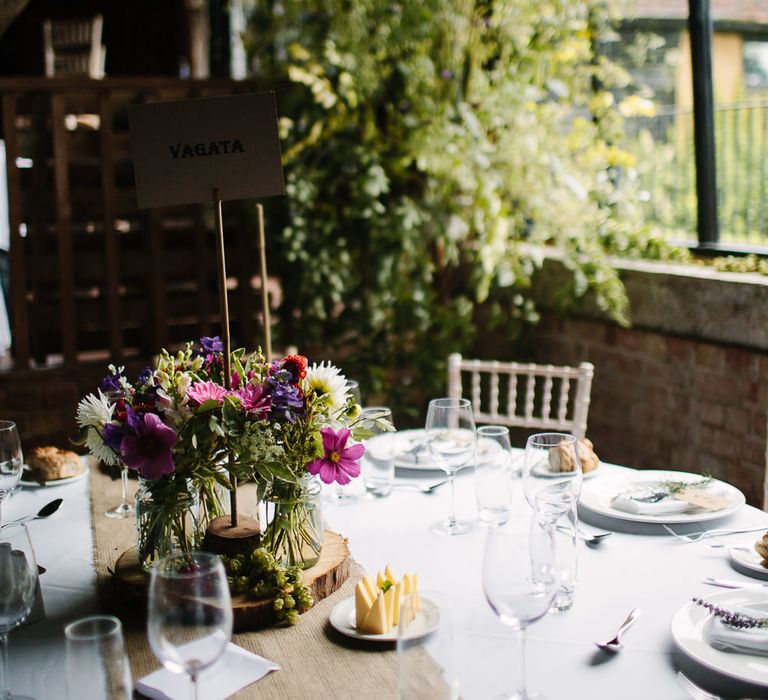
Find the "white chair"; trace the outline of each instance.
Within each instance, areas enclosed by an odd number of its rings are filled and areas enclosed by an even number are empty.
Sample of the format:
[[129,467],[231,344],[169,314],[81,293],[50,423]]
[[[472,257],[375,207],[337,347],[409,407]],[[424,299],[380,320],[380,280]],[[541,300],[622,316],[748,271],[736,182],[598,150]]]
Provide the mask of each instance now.
[[448,397],[461,398],[464,384],[468,374],[468,385],[476,423],[496,424],[547,431],[572,433],[576,438],[585,437],[594,366],[586,361],[575,367],[464,359],[458,353],[448,356]]

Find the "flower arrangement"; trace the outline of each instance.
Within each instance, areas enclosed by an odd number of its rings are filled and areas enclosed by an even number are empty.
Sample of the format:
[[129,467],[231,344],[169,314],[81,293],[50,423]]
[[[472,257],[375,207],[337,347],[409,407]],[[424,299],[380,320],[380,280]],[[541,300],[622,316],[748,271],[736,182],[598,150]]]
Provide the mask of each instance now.
[[[142,527],[147,541],[154,531],[174,535],[183,549],[199,546],[207,522],[223,512],[217,487],[229,488],[228,470],[239,478],[257,481],[261,499],[290,506],[278,509],[264,532],[265,543],[279,559],[282,555],[291,566],[304,560],[302,549],[312,539],[302,526],[309,478],[314,475],[326,483],[346,484],[361,473],[359,461],[365,450],[360,442],[371,435],[370,426],[360,419],[360,408],[351,399],[345,378],[335,366],[324,362],[309,365],[305,357],[293,354],[268,363],[260,351],[247,356],[244,349],[234,351],[230,358],[230,388],[225,387],[223,345],[217,337],[204,337],[174,354],[162,350],[155,369],[147,368],[130,384],[122,368],[110,367],[97,392],[82,399],[76,412],[82,442],[94,456],[109,465],[122,464],[138,473],[157,507],[155,515],[139,528],[140,558],[144,563],[154,552],[151,545],[141,552]],[[175,515],[180,503],[188,509],[190,496],[199,499],[199,512],[189,536]]]

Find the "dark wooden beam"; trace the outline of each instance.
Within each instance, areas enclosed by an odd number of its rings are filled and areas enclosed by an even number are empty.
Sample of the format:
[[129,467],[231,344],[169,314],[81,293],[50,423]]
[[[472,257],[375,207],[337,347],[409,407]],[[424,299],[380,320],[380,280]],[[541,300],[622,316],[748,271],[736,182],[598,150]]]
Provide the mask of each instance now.
[[689,17],[688,22],[691,50],[693,93],[696,182],[699,245],[703,248],[717,244],[719,239],[718,220],[715,152],[714,105],[712,78],[712,20],[710,10],[710,0],[689,0]]

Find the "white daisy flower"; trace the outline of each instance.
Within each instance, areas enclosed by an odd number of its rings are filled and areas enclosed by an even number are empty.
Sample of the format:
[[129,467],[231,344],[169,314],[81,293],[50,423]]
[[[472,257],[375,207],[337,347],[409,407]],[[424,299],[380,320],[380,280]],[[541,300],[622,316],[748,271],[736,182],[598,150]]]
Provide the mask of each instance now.
[[98,395],[90,394],[80,401],[77,408],[76,419],[80,428],[91,427],[99,429],[103,428],[112,418],[114,410],[114,406],[99,388]]
[[346,405],[347,399],[347,380],[341,373],[339,369],[329,363],[321,362],[320,364],[314,363],[307,371],[306,380],[309,391],[314,393],[329,412],[334,413]]
[[110,466],[118,464],[118,459],[114,452],[104,444],[102,437],[96,429],[91,428],[87,430],[85,444],[89,451],[93,455],[102,462]]

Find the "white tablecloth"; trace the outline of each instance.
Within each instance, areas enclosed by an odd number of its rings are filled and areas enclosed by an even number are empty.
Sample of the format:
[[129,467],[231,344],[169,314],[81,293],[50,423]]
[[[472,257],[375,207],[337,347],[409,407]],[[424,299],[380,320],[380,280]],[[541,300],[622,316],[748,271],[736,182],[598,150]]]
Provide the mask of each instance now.
[[[675,651],[670,632],[671,616],[694,596],[705,596],[719,590],[702,584],[704,575],[752,581],[731,569],[726,551],[710,549],[707,541],[687,545],[670,537],[616,533],[595,549],[580,545],[579,586],[574,607],[564,614],[547,616],[528,628],[528,686],[547,695],[552,700],[680,700],[686,697],[674,678],[677,667],[730,696],[767,697],[768,690],[744,687],[694,665]],[[350,504],[325,504],[327,525],[348,537],[354,558],[373,573],[389,562],[397,573],[418,571],[422,587],[443,590],[453,598],[462,698],[489,698],[516,686],[513,635],[494,617],[481,591],[481,562],[485,531],[480,523],[473,534],[451,538],[430,534],[429,525],[449,512],[450,494],[447,484],[431,496],[400,489],[384,500],[362,496]],[[23,490],[3,504],[3,520],[33,512],[57,496],[65,500],[60,510],[48,520],[29,524],[39,562],[49,570],[40,578],[49,620],[10,633],[11,689],[44,700],[66,699],[63,624],[96,608],[86,480],[61,487]],[[626,637],[623,652],[608,657],[595,650],[594,640],[608,638],[633,607],[640,607],[643,615]],[[459,516],[476,518],[472,473],[459,475],[456,490]],[[729,526],[768,525],[768,514],[746,506],[738,513],[717,523]],[[729,537],[726,541],[735,543],[756,540],[760,533]]]

